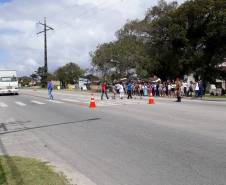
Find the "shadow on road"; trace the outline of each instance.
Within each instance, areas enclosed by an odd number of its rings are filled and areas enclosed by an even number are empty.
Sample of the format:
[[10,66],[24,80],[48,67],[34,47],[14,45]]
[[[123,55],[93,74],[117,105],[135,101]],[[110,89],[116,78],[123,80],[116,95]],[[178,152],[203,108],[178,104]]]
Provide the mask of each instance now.
[[[0,123],[0,126],[1,124],[4,124],[6,127],[7,125],[20,125],[23,126],[24,124],[31,123],[31,121],[15,121],[15,122]],[[1,126],[0,127],[1,127]]]
[[58,123],[52,124],[42,125],[31,127],[24,127],[20,129],[15,130],[11,130],[11,131],[6,128],[5,125],[7,124],[2,123],[0,124],[3,124],[4,132],[0,132],[0,135],[4,135],[12,133],[23,132],[25,131],[38,129],[52,127],[64,125],[69,125],[81,123],[85,122],[89,122],[99,120],[102,118],[90,118],[92,119],[88,119],[77,121],[68,122]]

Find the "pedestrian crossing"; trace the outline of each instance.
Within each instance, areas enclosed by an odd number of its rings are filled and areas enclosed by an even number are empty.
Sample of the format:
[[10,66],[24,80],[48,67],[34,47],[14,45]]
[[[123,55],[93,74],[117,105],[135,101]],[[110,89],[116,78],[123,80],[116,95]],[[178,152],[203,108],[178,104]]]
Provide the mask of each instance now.
[[47,102],[58,104],[60,104],[64,103],[64,102],[56,100],[47,100]]
[[125,99],[127,100],[111,100],[101,101],[97,101],[97,106],[102,107],[118,106],[129,105],[137,105],[142,104],[146,104],[148,103],[144,100],[129,100]]
[[27,105],[21,102],[16,102],[14,103],[20,106],[25,106]]
[[32,102],[32,103],[40,105],[45,105],[46,103],[34,100],[30,102]]
[[8,105],[2,102],[0,102],[0,107],[6,108],[7,106],[8,108]]
[[[14,106],[23,107],[32,106],[30,105],[44,106],[48,104],[60,104],[65,104],[67,103],[80,105],[82,104],[88,107],[89,103],[89,99],[85,98],[84,99],[78,98],[79,99],[71,98],[63,98],[65,99],[53,100],[44,100],[46,99],[40,100],[24,100],[24,102],[22,101],[13,101],[8,103],[0,100],[0,108],[8,108]],[[130,100],[126,99],[120,100],[121,99],[113,100],[103,100],[97,99],[96,102],[96,106],[99,107],[108,107],[115,106],[130,105],[147,104],[146,100]]]
[[62,101],[74,103],[80,103],[80,101],[75,99],[62,99]]

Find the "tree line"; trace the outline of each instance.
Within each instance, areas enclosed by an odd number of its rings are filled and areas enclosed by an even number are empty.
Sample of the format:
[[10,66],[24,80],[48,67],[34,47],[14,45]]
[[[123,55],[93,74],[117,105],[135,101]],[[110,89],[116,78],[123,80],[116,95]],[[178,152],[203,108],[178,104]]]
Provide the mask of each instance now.
[[180,5],[176,2],[167,3],[165,0],[159,0],[158,4],[147,11],[143,20],[133,20],[126,23],[116,34],[117,40],[113,42],[106,43],[99,45],[95,51],[90,53],[92,65],[101,72],[104,78],[112,79],[116,79],[124,77],[132,77],[134,69],[139,78],[147,78],[154,75],[158,76],[163,80],[174,79],[177,77],[183,78],[184,75],[193,74],[196,79],[201,79],[207,82],[213,83],[217,79],[225,79],[226,75],[225,71],[220,70],[218,67],[223,62],[226,55],[226,5],[225,0],[190,0]]
[[[57,69],[52,73],[48,73],[47,75],[47,79],[48,81],[52,80],[56,81],[60,81],[62,87],[66,88],[68,84],[74,84],[79,81],[79,77],[81,77],[85,74],[86,70],[81,69],[79,65],[75,63],[70,62],[61,67],[60,67]],[[40,67],[29,77],[23,77],[19,79],[20,83],[23,86],[30,85],[28,84],[32,81],[35,82],[39,83],[35,85],[40,85],[44,87],[46,87],[47,84],[44,81],[44,76],[45,74],[44,67]]]

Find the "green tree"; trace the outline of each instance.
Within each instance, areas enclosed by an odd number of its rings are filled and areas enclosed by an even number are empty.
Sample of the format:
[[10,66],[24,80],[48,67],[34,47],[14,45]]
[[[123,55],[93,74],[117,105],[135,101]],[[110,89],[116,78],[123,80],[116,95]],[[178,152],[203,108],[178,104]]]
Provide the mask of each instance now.
[[38,75],[35,73],[34,73],[31,75],[30,76],[34,82],[35,81],[38,79]]
[[111,43],[107,43],[97,46],[97,48],[95,52],[91,52],[90,55],[92,59],[92,60],[91,64],[97,68],[97,70],[101,72],[103,77],[106,78],[110,73],[110,71],[114,66],[113,62],[112,64],[113,58],[114,52],[113,54],[114,49],[113,48],[114,44],[112,41]]
[[77,64],[70,62],[72,63],[69,63],[64,66],[57,69],[54,73],[55,77],[56,75],[56,79],[57,79],[61,82],[64,87],[65,87],[69,84],[74,84],[76,80],[77,82],[79,78],[79,77],[84,74],[84,72]]
[[[112,76],[112,78],[130,77],[130,75],[129,71],[132,69],[136,69],[141,72],[140,68],[147,62],[143,62],[149,59],[148,58],[148,57],[144,47],[143,43],[130,37],[122,37],[119,32],[118,34],[117,32],[119,38],[120,38],[118,41],[104,44],[99,46],[95,52],[91,54],[92,60],[92,65],[96,67],[100,71],[101,71],[104,78],[111,76]],[[142,75],[144,74],[143,72]]]
[[152,72],[164,80],[171,79],[175,79],[175,77],[180,76],[187,72],[184,67],[180,57],[184,55],[184,48],[186,45],[187,40],[186,39],[186,32],[184,28],[179,24],[175,23],[176,19],[174,12],[176,11],[177,5],[175,2],[168,4],[161,0],[159,6],[153,8],[146,16],[145,20],[150,26],[149,33],[151,39],[147,42],[147,46],[150,54],[152,58],[152,63],[154,71]]
[[[42,87],[46,87],[47,84],[45,84],[44,79],[44,67],[38,67],[38,69],[30,76],[34,82],[35,80],[36,82],[40,80]],[[56,80],[56,78],[54,74],[48,73],[47,76],[47,80]]]
[[24,77],[20,77],[18,81],[19,83],[20,85],[21,83],[21,86],[25,87],[23,86],[29,86],[30,82],[31,82],[32,78],[27,76],[22,76]]
[[139,71],[146,73],[146,76],[155,74],[164,80],[175,77],[180,74],[180,70],[176,70],[178,66],[179,60],[178,54],[181,54],[177,48],[178,47],[182,47],[175,44],[177,43],[182,42],[180,37],[183,37],[183,35],[177,35],[178,30],[181,29],[180,27],[173,25],[173,20],[172,13],[177,7],[177,3],[175,2],[168,4],[165,1],[161,0],[158,5],[148,10],[144,20],[140,21],[132,21],[126,24],[123,29],[119,32],[120,36],[119,39],[126,37],[132,37],[142,42],[144,50],[142,50],[146,52],[144,59],[141,64],[139,62],[137,68],[139,74]]
[[170,78],[174,78],[177,76],[182,76],[189,73],[194,73],[196,77],[209,82],[214,82],[216,78],[221,78],[222,76],[216,67],[218,64],[222,63],[224,58],[226,55],[226,41],[226,4],[224,0],[196,0],[192,1],[187,1],[178,8],[175,2],[168,4],[163,1],[160,1],[159,5],[151,9],[147,14],[144,21],[145,25],[149,25],[146,30],[144,28],[142,34],[148,33],[150,39],[146,42],[149,49],[149,53],[153,60],[154,72],[163,79]]
[[35,72],[35,73],[40,81],[41,85],[43,88],[46,87],[47,83],[46,85],[45,82],[44,77],[45,79],[44,75],[45,75],[44,67],[38,67],[38,68]]
[[187,53],[187,58],[185,58],[185,62],[187,60],[196,76],[206,81],[215,82],[215,78],[221,78],[220,74],[216,66],[223,62],[226,55],[226,5],[225,0],[196,0],[194,1],[189,1],[185,3],[177,9],[176,14],[180,16],[181,21],[183,21],[186,27],[186,37],[188,41],[188,44],[186,49]]
[[145,77],[154,74],[164,80],[169,79],[174,79],[179,76],[182,77],[186,74],[194,73],[196,77],[209,82],[214,82],[216,78],[223,78],[222,72],[216,67],[222,63],[226,55],[226,5],[225,0],[194,0],[186,1],[183,5],[178,6],[177,2],[168,3],[164,0],[160,0],[157,6],[155,6],[148,10],[144,19],[127,22],[123,28],[116,33],[117,37],[116,41],[98,46],[97,50],[91,55],[92,59],[92,64],[105,74],[111,75],[111,68],[116,68],[116,75],[121,76],[125,76],[130,68],[135,68],[140,77]]

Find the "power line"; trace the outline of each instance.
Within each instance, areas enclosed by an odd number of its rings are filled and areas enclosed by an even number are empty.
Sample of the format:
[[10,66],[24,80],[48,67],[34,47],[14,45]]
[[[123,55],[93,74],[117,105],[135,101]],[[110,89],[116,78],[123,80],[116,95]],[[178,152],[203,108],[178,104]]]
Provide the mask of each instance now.
[[[75,17],[73,18],[80,18],[85,15],[89,15],[88,16],[86,16],[86,18],[94,15],[92,14],[99,10],[103,11],[104,10],[108,7],[112,6],[120,2],[106,3],[106,1],[104,2],[99,4],[94,7],[91,8],[79,14]],[[36,34],[38,34],[45,33],[45,53],[44,58],[45,64],[44,62],[45,75],[47,81],[48,64],[47,63],[47,45],[46,41],[47,43],[46,35],[45,30],[43,31],[42,31]],[[51,27],[46,25],[46,23],[45,22],[43,23],[39,22],[38,24],[39,24],[45,27],[45,24],[46,26],[46,27],[46,31],[53,30],[55,30]],[[71,24],[64,22],[60,24],[62,25],[60,26],[65,25],[69,27],[71,27]],[[77,4],[73,5],[72,6],[72,7],[67,7],[63,9],[65,10],[69,8],[73,8],[75,6],[77,6]],[[64,27],[62,27],[58,29],[56,30],[58,31],[66,28]],[[122,2],[123,2],[123,0],[119,0]],[[95,10],[94,11],[94,12],[91,11]]]

